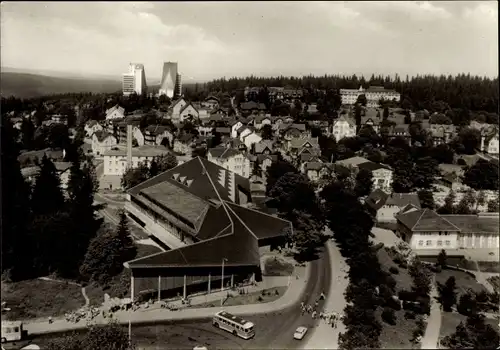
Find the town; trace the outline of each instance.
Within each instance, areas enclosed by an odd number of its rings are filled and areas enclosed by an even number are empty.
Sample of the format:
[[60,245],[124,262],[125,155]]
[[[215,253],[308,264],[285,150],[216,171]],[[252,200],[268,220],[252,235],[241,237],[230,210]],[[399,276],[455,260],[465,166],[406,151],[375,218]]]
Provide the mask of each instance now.
[[132,62],[122,75],[120,92],[69,92],[22,98],[1,95],[2,180],[2,349],[313,349],[403,348],[408,349],[495,349],[500,345],[500,248],[498,79],[465,74],[408,76],[339,74],[290,76],[256,76],[219,78],[193,84],[181,72],[183,61],[162,63],[159,84],[149,84],[148,64]]

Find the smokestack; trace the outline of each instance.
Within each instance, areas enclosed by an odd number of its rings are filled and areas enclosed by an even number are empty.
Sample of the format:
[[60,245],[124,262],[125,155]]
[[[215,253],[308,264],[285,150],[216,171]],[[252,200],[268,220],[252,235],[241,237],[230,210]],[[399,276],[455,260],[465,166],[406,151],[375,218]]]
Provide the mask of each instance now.
[[130,168],[132,167],[132,125],[127,125],[127,167]]

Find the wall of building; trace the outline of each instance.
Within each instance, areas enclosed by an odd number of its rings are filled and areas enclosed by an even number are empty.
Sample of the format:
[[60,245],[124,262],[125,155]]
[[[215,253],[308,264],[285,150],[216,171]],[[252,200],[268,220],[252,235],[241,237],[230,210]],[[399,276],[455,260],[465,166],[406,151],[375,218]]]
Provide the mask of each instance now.
[[437,232],[414,232],[411,239],[410,245],[412,249],[459,249],[458,238],[458,233],[454,232],[443,232],[441,235]]
[[[126,154],[118,156],[104,156],[104,175],[118,175],[120,176],[124,174],[127,168],[127,163]],[[154,157],[150,156],[145,157],[141,157],[133,156],[132,159],[132,167],[138,167],[140,163],[150,163]]]
[[401,210],[399,207],[395,206],[389,206],[385,205],[377,211],[377,220],[380,222],[395,222],[397,221],[395,217],[396,214]]
[[458,243],[459,247],[464,248],[472,249],[477,248],[485,248],[500,249],[500,241],[498,233],[462,233],[458,235]]

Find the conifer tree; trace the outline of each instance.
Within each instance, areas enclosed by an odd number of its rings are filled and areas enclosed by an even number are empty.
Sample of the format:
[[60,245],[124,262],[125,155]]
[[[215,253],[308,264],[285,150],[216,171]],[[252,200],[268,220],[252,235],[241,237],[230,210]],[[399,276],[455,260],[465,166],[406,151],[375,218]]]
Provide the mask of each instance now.
[[35,215],[50,214],[64,209],[65,203],[63,192],[62,192],[60,179],[56,169],[52,161],[45,155],[42,159],[40,172],[36,180],[31,199],[31,207]]

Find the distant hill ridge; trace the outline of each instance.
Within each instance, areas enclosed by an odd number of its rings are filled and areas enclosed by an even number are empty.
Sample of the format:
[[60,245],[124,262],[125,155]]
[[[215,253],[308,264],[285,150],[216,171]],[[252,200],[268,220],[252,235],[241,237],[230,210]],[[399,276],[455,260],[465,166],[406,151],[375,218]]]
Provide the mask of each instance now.
[[6,97],[13,96],[21,98],[28,98],[54,94],[85,92],[100,93],[112,93],[121,90],[121,83],[119,80],[92,78],[72,78],[54,77],[36,74],[11,72],[1,72],[0,77],[0,92],[2,97]]

